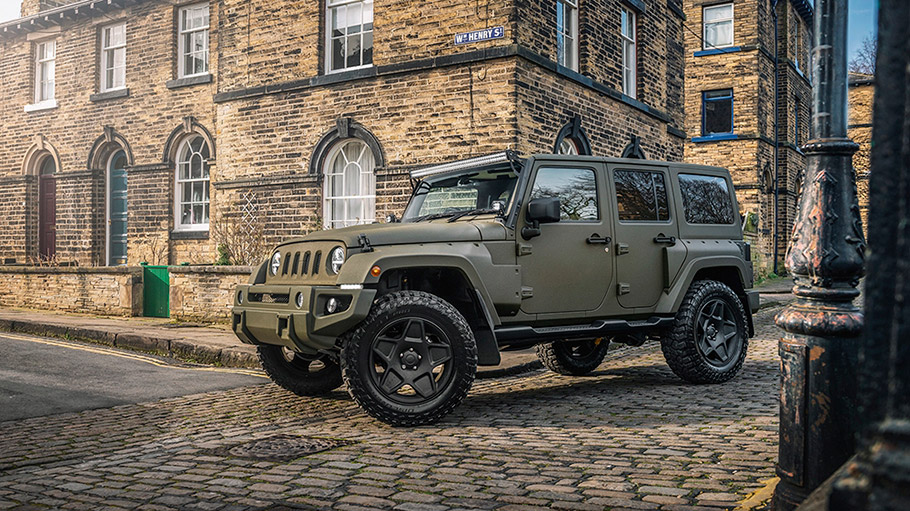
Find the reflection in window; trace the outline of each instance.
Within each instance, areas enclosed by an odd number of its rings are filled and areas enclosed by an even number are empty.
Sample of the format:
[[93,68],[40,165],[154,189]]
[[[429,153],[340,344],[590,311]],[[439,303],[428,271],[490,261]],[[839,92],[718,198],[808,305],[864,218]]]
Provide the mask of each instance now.
[[722,177],[686,174],[679,174],[679,181],[685,214],[687,222],[691,224],[732,224],[734,220],[733,206],[726,180]]
[[595,220],[599,219],[597,200],[596,183],[594,171],[589,169],[549,168],[541,168],[538,172],[531,194],[531,199],[546,197],[556,197],[560,199],[561,220]]
[[356,68],[372,65],[373,41],[373,0],[327,0],[328,46],[327,71],[330,72]]
[[618,217],[620,221],[669,221],[668,200],[664,177],[662,172],[616,170],[614,176],[617,198]]
[[209,221],[209,184],[210,174],[209,170],[210,150],[208,145],[203,137],[197,135],[186,139],[181,145],[178,151],[177,172],[177,229],[208,229]]
[[577,0],[557,0],[556,4],[557,16],[557,60],[558,64],[578,72],[578,5]]

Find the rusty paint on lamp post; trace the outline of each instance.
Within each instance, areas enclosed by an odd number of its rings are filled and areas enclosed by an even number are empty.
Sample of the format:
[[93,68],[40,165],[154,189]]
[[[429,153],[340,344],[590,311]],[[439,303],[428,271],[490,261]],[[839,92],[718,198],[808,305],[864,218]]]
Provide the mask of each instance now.
[[796,300],[777,316],[776,324],[786,331],[779,343],[781,378],[780,401],[780,439],[777,472],[781,479],[775,491],[774,506],[776,510],[792,510],[854,453],[858,339],[863,327],[863,315],[852,303],[859,293],[856,287],[863,272],[865,246],[857,202],[852,156],[859,146],[847,138],[847,115],[846,0],[818,0],[816,4],[813,58],[813,138],[802,148],[807,155],[806,180],[787,256],[787,267],[794,279]]

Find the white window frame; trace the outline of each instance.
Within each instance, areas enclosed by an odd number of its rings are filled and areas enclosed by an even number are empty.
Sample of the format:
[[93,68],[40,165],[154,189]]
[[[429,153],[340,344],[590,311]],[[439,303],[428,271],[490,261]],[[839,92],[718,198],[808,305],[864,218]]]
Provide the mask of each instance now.
[[[373,28],[374,4],[373,0],[326,0],[325,24],[325,70],[326,74],[338,73],[348,71],[373,67],[373,57],[371,57],[371,62],[367,64],[363,64],[363,35],[369,32],[371,40],[371,52],[375,47],[373,40]],[[346,66],[346,61],[339,69],[333,69],[333,39],[340,39],[332,36],[332,21],[333,11],[343,9],[346,13],[349,6],[355,4],[361,4],[361,28],[363,25],[363,14],[365,5],[369,5],[370,19],[370,30],[362,30],[358,33],[361,38],[361,65],[357,66]],[[347,35],[341,37],[346,39]],[[349,26],[345,24],[345,29]]]
[[[323,228],[328,229],[350,226],[375,223],[375,204],[376,194],[375,171],[375,160],[370,147],[366,142],[358,138],[349,138],[338,141],[330,151],[325,159],[323,193]],[[369,174],[372,190],[359,190],[360,194],[356,195],[330,195],[330,182],[333,176],[341,176],[343,192],[345,186],[344,182],[346,178],[344,170],[335,173],[334,168],[335,159],[340,156],[348,160],[342,149],[351,143],[359,143],[362,147],[356,163],[360,168],[358,176],[362,187],[364,174]],[[362,201],[364,213],[372,212],[370,216],[366,214],[358,221],[347,220],[347,201],[358,200]],[[341,219],[332,218],[332,201],[344,201],[345,213]],[[368,157],[372,165],[366,172],[363,168],[362,163],[364,155]]]
[[[636,13],[630,9],[622,8],[621,16],[620,31],[622,46],[622,92],[627,96],[634,99],[637,97],[637,20]],[[622,22],[623,18],[627,21],[628,33],[623,30]]]
[[[703,32],[702,36],[703,46],[703,50],[707,50],[732,47],[735,42],[735,27],[734,23],[735,15],[735,7],[732,1],[728,3],[718,4],[703,7],[702,18]],[[730,23],[730,42],[727,44],[721,44],[719,45],[708,42],[708,25],[714,25],[724,23]],[[724,18],[705,23],[706,16],[705,15],[706,11],[725,7],[730,7],[730,14],[729,18]]]
[[[180,173],[182,165],[190,165],[195,153],[189,145],[198,138],[203,140],[203,145],[207,146],[211,156],[211,147],[205,137],[197,134],[193,134],[183,139],[178,147],[175,170],[174,207],[175,231],[205,231],[209,230],[211,215],[211,196],[211,175],[198,178],[192,178],[192,173],[188,179],[181,179]],[[203,223],[182,223],[182,208],[183,204],[200,204],[209,212],[208,216],[209,222]],[[198,182],[204,182],[210,196],[201,201],[191,201],[187,203],[183,201],[183,187]],[[207,163],[210,169],[210,159],[202,159],[203,169]],[[186,149],[191,150],[189,158],[183,159]]]
[[[579,66],[579,33],[578,24],[579,12],[577,0],[557,0],[556,6],[557,10],[557,63],[562,66],[578,72]],[[569,14],[567,21],[565,16],[563,19],[563,26],[559,26],[558,13],[565,6],[565,11]]]
[[[121,22],[101,27],[100,78],[99,83],[100,92],[105,92],[126,89],[126,22]],[[110,45],[110,35],[113,30],[118,28],[122,28],[123,34],[123,39],[121,43]],[[116,66],[116,53],[122,51],[122,66]],[[114,71],[113,83],[108,83],[108,71]],[[110,66],[108,64],[109,60],[108,55],[114,55],[114,64]],[[117,81],[119,75],[121,85],[114,85]]]
[[[208,3],[200,3],[181,7],[178,12],[177,26],[178,32],[178,78],[189,78],[199,76],[204,76],[210,74],[210,11]],[[205,16],[209,21],[204,26],[194,27],[190,29],[185,28],[185,18],[188,12],[197,9],[205,9]],[[199,53],[204,54],[205,71],[193,73],[187,73],[186,64],[186,57],[189,55],[194,55]],[[197,33],[204,32],[205,49],[198,52],[189,51],[186,47],[186,36]]]
[[[25,111],[29,112],[53,108],[56,108],[55,89],[56,59],[57,51],[55,38],[36,42],[34,47],[35,49],[34,102],[30,105],[25,105]],[[52,48],[53,53],[51,57],[47,57],[47,47]],[[49,91],[44,88],[48,86]]]

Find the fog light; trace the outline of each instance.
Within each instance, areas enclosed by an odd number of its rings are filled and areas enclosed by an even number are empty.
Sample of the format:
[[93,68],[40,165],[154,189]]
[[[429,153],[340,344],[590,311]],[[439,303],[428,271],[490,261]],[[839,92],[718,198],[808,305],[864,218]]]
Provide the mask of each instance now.
[[332,297],[327,300],[326,305],[326,311],[329,315],[335,313],[338,309],[339,304],[337,298]]
[[243,293],[242,291],[238,291],[237,298],[237,302],[240,304],[244,303],[243,302]]
[[297,308],[302,308],[303,304],[303,294],[301,293],[297,293],[295,300]]

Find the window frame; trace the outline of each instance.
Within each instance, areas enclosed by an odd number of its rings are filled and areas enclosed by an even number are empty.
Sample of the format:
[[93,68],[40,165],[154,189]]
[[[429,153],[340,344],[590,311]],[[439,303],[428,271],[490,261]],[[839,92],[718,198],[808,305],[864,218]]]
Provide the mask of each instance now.
[[528,186],[527,199],[524,206],[526,216],[527,214],[527,206],[533,198],[534,189],[541,172],[546,170],[565,171],[588,171],[592,173],[594,177],[595,207],[597,217],[594,219],[579,219],[575,220],[562,218],[562,211],[560,207],[560,219],[558,223],[570,223],[574,224],[587,223],[597,224],[602,222],[605,215],[603,214],[602,209],[604,203],[601,193],[600,173],[595,168],[586,166],[582,167],[567,166],[556,164],[543,164],[536,169],[533,177]]
[[[668,185],[670,177],[668,172],[656,169],[623,167],[613,169],[610,174],[612,179],[613,197],[614,207],[616,215],[616,222],[624,224],[672,224],[674,216],[672,211],[670,195],[671,191]],[[617,186],[616,177],[616,172],[637,172],[658,175],[662,178],[666,203],[667,219],[659,219],[660,207],[653,184],[653,176],[652,179],[652,190],[655,195],[655,211],[658,216],[658,220],[622,220],[622,213],[619,209],[619,190]]]
[[[174,194],[173,198],[174,212],[174,232],[190,232],[209,231],[211,220],[211,155],[212,148],[207,138],[198,133],[192,133],[181,140],[176,153],[176,158],[174,180]],[[187,204],[201,204],[192,200],[188,203],[183,203],[183,185],[190,183],[205,182],[208,192],[208,198],[200,203],[208,210],[208,223],[192,223],[186,224],[182,222],[182,205]],[[209,176],[205,178],[193,179],[191,171],[189,179],[181,179],[180,175],[181,165],[192,163],[192,158],[195,151],[191,152],[188,162],[182,161],[182,155],[187,147],[192,151],[191,143],[198,138],[202,140],[204,146],[208,146],[209,158],[203,160],[203,165],[209,165]]]
[[[99,81],[99,92],[108,92],[127,89],[126,76],[127,42],[126,38],[127,32],[127,23],[123,21],[111,24],[100,27],[100,45],[99,68],[100,72]],[[115,52],[118,50],[123,50],[122,81],[123,85],[119,86],[113,86],[107,82],[107,74],[108,70],[116,70],[118,66],[107,67],[107,56],[109,52]],[[108,31],[118,27],[123,27],[123,43],[115,46],[107,46],[107,35]],[[116,82],[116,76],[113,81]]]
[[[701,93],[702,98],[701,117],[701,135],[704,137],[718,135],[723,135],[734,134],[734,91],[732,87],[728,89],[722,89],[706,90]],[[727,100],[728,98],[730,102],[730,130],[725,132],[706,132],[706,108],[708,101],[713,102]],[[707,93],[718,92],[722,92],[723,91],[729,91],[729,96],[713,98],[707,98]]]
[[[364,225],[376,223],[375,213],[376,209],[376,171],[377,165],[376,158],[368,142],[356,136],[338,140],[329,150],[323,163],[323,183],[322,192],[323,214],[323,228],[328,229],[341,228],[356,225]],[[371,181],[372,185],[372,193],[355,195],[345,195],[329,196],[329,190],[330,177],[341,175],[343,191],[346,177],[344,171],[338,173],[329,171],[334,167],[335,159],[341,155],[344,148],[353,141],[362,145],[361,156],[368,155],[373,164],[368,173],[372,175]],[[358,223],[347,224],[347,214],[342,215],[346,218],[336,219],[332,218],[331,209],[332,201],[346,201],[353,200],[372,201],[373,216],[368,219],[364,218]],[[358,159],[360,170],[358,176],[362,182],[364,170]],[[337,223],[342,223],[337,227],[333,227]]]
[[[631,9],[621,6],[620,32],[622,59],[622,93],[631,98],[637,99],[637,13]],[[623,31],[623,20],[627,20],[626,26],[629,28],[631,35]],[[631,48],[631,64],[628,60],[629,56],[626,48]]]
[[[56,62],[57,50],[56,39],[47,39],[49,40],[37,41],[34,46],[35,50],[35,75],[34,101],[33,105],[47,105],[55,103],[56,99]],[[42,80],[42,71],[47,75],[46,69],[52,69],[54,78],[49,80]],[[52,45],[53,51],[53,55],[50,59],[46,57],[46,49],[48,45]],[[49,97],[43,97],[45,83],[50,85],[50,93]]]
[[[211,74],[210,65],[211,49],[210,45],[211,37],[211,10],[208,2],[204,2],[181,6],[179,6],[177,16],[177,79],[200,77]],[[185,56],[195,52],[187,53],[185,38],[187,34],[195,33],[197,32],[205,32],[205,57],[204,61],[205,65],[205,71],[197,73],[187,73]],[[187,30],[184,29],[184,17],[187,12],[199,8],[205,8],[208,18],[208,23],[201,27],[197,27]]]
[[[718,4],[703,6],[702,11],[702,23],[703,27],[702,34],[702,49],[705,50],[717,49],[733,47],[735,43],[735,9],[734,2],[727,2]],[[722,23],[730,23],[730,40],[729,44],[716,45],[708,42],[707,30],[709,23],[705,21],[705,14],[707,10],[730,6],[730,17],[719,20],[710,21],[711,26]]]
[[[370,64],[363,64],[363,36],[367,31],[362,29],[359,33],[361,40],[360,58],[361,64],[357,66],[343,66],[337,69],[332,68],[333,61],[332,48],[333,37],[331,28],[332,16],[332,11],[341,7],[346,7],[353,4],[361,4],[361,28],[363,25],[363,5],[370,3],[371,20],[373,20],[374,12],[374,0],[326,0],[324,13],[325,17],[324,33],[324,44],[325,50],[324,54],[325,70],[325,74],[333,74],[362,69],[370,68],[374,66],[372,55]],[[370,51],[372,51],[375,47],[373,35],[374,33],[373,26],[374,22],[371,21],[369,30],[371,41]],[[342,37],[347,38],[347,34]]]
[[[579,0],[557,0],[556,4],[557,14],[556,34],[557,36],[557,64],[577,72],[579,71]],[[569,20],[568,27],[564,16],[562,26],[559,25],[559,13],[561,8],[565,8],[571,15]],[[566,39],[571,40],[571,45],[564,44]],[[560,47],[560,40],[564,41]]]

